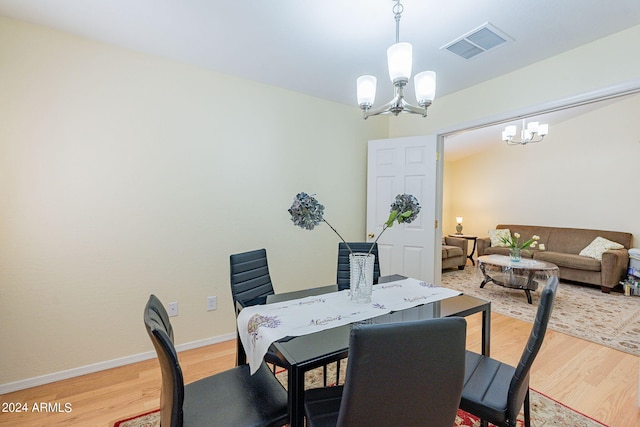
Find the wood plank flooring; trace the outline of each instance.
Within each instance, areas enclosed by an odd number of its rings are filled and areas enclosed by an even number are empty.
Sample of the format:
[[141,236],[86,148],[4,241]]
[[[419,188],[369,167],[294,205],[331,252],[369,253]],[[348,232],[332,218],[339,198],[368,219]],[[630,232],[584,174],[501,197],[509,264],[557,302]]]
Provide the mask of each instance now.
[[[613,427],[640,427],[640,409],[637,401],[640,358],[550,330],[533,368],[531,379],[532,388],[574,409]],[[0,396],[0,404],[27,403],[29,412],[13,413],[0,412],[0,426],[112,426],[115,421],[155,409],[159,406],[160,374],[158,365],[155,359]],[[235,341],[230,341],[180,353],[186,383],[233,366],[235,361]],[[519,359],[532,325],[515,319],[492,313],[491,356],[514,365]],[[468,348],[480,352],[481,320],[479,314],[468,317]],[[42,403],[51,404],[53,412],[32,412],[33,405]],[[65,403],[71,404],[71,411],[65,412]],[[60,404],[60,411],[55,406],[56,402]]]

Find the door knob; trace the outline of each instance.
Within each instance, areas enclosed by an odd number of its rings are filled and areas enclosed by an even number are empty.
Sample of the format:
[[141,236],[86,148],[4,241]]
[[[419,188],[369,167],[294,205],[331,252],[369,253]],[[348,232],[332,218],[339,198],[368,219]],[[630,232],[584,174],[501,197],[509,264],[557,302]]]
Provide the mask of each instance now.
[[368,233],[368,237],[371,239],[374,238],[375,234],[374,236],[374,233]]

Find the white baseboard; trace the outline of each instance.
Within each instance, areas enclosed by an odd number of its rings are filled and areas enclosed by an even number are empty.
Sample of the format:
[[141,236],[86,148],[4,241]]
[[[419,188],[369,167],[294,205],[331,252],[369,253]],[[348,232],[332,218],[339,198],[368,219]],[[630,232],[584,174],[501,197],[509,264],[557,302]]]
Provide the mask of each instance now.
[[[96,363],[40,376],[0,385],[0,395],[37,386],[92,373],[126,365],[154,358],[156,357],[155,351],[151,351]],[[176,350],[180,352],[235,339],[237,335],[234,333],[227,334],[182,344],[176,345]]]

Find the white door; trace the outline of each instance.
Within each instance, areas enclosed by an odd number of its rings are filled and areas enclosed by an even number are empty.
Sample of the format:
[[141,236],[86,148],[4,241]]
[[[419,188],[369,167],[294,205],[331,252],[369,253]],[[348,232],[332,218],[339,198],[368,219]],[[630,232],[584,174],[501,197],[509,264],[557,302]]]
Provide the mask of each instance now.
[[441,257],[435,257],[436,250],[440,253],[440,242],[436,238],[440,233],[436,223],[437,201],[438,150],[436,136],[423,136],[369,141],[368,151],[367,212],[367,240],[372,243],[381,231],[389,215],[390,207],[396,195],[406,193],[416,197],[421,206],[421,210],[417,218],[410,224],[395,224],[384,232],[378,241],[381,275],[400,274],[433,283],[440,283],[440,276],[436,277],[435,272],[440,271]]

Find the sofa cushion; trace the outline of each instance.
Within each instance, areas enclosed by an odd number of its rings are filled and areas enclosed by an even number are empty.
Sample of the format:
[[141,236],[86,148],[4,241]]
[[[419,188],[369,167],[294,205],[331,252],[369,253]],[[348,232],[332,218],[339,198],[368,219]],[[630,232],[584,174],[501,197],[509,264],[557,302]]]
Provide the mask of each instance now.
[[549,237],[549,241],[547,246],[547,250],[575,254],[577,255],[596,238],[601,237],[622,244],[625,248],[629,248],[631,243],[632,234],[628,233],[597,230],[566,228],[555,227],[557,228],[552,228],[552,232]]
[[[544,244],[547,250],[555,250],[548,246],[549,240],[549,235],[553,228],[541,226],[534,226],[511,224],[500,224],[496,226],[496,229],[509,229],[511,234],[519,233],[523,237],[525,241],[535,235],[539,236],[540,238],[537,242],[537,244]],[[565,252],[562,250],[557,250],[560,252]],[[579,252],[575,252],[576,254]]]
[[462,248],[455,246],[444,245],[443,247],[442,245],[442,258],[444,259],[453,257],[458,256],[462,256],[463,254]]
[[501,239],[507,239],[511,237],[510,229],[496,229],[494,230],[488,230],[489,235],[491,242],[491,247],[505,247],[508,245]]
[[624,247],[622,244],[615,242],[609,240],[602,237],[596,237],[592,242],[579,253],[579,255],[594,258],[601,261],[602,259],[602,254],[606,251],[612,249],[623,249]]
[[[492,255],[494,254],[508,256],[510,255],[510,248],[506,247],[497,247],[491,246],[486,248],[483,255]],[[520,255],[524,258],[533,258],[533,253],[538,251],[522,250]]]
[[590,271],[601,271],[601,262],[593,258],[572,254],[563,253],[548,251],[536,251],[533,259],[550,262],[560,267],[583,270]]

